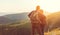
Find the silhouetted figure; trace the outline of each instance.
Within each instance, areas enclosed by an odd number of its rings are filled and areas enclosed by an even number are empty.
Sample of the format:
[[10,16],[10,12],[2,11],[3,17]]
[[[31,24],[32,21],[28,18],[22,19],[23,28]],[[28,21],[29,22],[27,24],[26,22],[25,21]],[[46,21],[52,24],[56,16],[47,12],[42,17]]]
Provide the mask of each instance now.
[[37,5],[36,10],[33,11],[28,15],[31,21],[32,25],[32,35],[34,35],[35,31],[35,28],[39,34],[40,35],[44,35],[44,28],[46,24],[46,18],[43,13],[43,10],[40,9],[40,6],[38,6]]

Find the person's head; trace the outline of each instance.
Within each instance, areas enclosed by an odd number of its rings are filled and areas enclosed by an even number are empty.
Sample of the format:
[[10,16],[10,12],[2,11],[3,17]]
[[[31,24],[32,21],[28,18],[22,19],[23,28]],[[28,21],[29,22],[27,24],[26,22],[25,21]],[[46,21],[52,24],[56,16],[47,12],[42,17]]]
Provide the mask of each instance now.
[[40,5],[36,6],[36,10],[39,11],[40,10],[40,6],[38,6]]
[[36,11],[40,11],[41,14],[43,14],[43,10],[39,8],[41,7],[39,6],[40,5],[36,6]]

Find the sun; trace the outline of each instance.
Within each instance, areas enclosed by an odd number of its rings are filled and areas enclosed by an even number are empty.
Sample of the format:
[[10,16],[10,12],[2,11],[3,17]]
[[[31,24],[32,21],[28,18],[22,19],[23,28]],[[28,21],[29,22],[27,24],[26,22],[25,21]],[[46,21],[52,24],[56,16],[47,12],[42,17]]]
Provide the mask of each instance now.
[[40,5],[41,9],[42,9],[47,12],[50,13],[52,13],[60,11],[60,1],[59,3],[60,0],[35,0],[35,4],[38,5]]

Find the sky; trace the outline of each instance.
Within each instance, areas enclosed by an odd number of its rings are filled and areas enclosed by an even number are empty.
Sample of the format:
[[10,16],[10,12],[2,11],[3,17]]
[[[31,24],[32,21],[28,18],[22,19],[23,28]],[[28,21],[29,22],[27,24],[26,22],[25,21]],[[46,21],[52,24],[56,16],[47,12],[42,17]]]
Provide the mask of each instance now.
[[53,13],[59,11],[60,11],[60,0],[0,0],[0,15],[12,14],[17,13],[30,12],[33,10],[35,10],[35,7],[38,5],[40,5],[41,9],[42,9],[47,13]]

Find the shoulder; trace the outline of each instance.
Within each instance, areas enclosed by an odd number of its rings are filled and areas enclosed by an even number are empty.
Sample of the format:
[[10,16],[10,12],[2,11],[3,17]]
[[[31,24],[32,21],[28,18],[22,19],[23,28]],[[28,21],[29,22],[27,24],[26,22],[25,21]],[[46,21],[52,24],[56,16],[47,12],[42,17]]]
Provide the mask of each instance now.
[[44,11],[42,9],[39,11]]
[[36,11],[34,10],[32,11],[27,15],[29,16],[34,12]]
[[36,12],[36,10],[34,10],[31,12]]
[[32,13],[37,12],[34,10],[29,13]]

